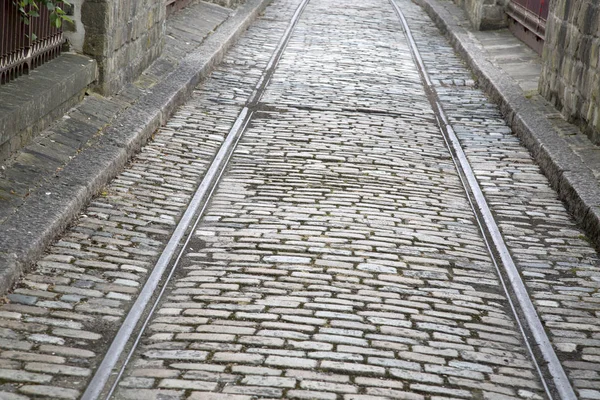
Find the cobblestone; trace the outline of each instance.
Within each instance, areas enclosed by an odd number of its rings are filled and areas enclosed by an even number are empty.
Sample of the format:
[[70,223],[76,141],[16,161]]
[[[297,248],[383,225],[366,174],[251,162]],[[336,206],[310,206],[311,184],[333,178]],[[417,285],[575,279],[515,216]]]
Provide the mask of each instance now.
[[[552,342],[581,398],[592,398],[600,393],[580,386],[574,378],[580,373],[594,368],[594,364],[581,363],[588,351],[594,351],[599,344],[593,341],[598,305],[594,298],[598,287],[593,270],[598,266],[599,260],[596,252],[575,224],[524,147],[505,124],[499,111],[481,92],[468,86],[455,87],[438,84],[436,88],[442,97],[442,103],[470,161],[516,263],[521,272],[540,316],[548,330]],[[429,71],[436,71],[454,79],[463,76],[462,64],[440,36],[431,35],[435,30],[425,19],[411,18],[420,14],[419,8],[406,4],[419,46],[438,49],[436,54],[425,52],[424,61]],[[513,338],[489,334],[490,339],[514,344]]]
[[[0,332],[0,362],[3,368],[0,398],[38,396],[49,398],[78,398],[94,366],[98,365],[107,341],[114,333],[164,242],[242,106],[244,99],[252,90],[282,30],[271,17],[267,17],[269,28],[258,23],[227,57],[223,64],[185,106],[154,137],[124,172],[107,187],[102,194],[91,202],[80,218],[21,281],[8,297],[9,303],[0,306],[0,329],[9,329],[15,336]],[[186,313],[176,319],[163,319],[153,324],[153,330],[164,339],[173,340],[168,331],[180,335],[218,314],[218,310],[200,310],[197,315]],[[193,339],[190,350],[153,349],[146,356],[161,360],[205,360],[208,354],[202,342],[207,337],[214,343],[217,338],[208,333]],[[179,398],[182,392],[162,389],[158,393],[140,388],[123,393],[125,398]],[[218,282],[213,293],[239,288],[236,282]],[[222,327],[238,334],[252,334],[254,329]],[[274,8],[283,10],[281,26],[285,26],[291,9]],[[265,52],[249,55],[245,54],[249,45]],[[212,345],[209,350],[230,350],[226,345]],[[236,336],[222,335],[223,342],[230,342]],[[207,387],[187,387],[183,390],[207,390]],[[41,385],[20,386],[23,382],[35,382]],[[15,351],[28,352],[26,356],[15,356]],[[240,97],[230,98],[231,91],[237,91]],[[61,365],[53,368],[47,362],[51,361]],[[85,378],[76,380],[67,378],[74,375]],[[49,372],[47,375],[22,370]],[[239,64],[243,57],[249,62]],[[226,319],[229,313],[220,313]],[[192,346],[199,341],[197,349]]]
[[[259,398],[323,399],[539,399],[545,394],[526,350],[453,163],[438,128],[398,20],[389,3],[382,0],[349,0],[340,8],[327,1],[313,0],[308,6],[231,161],[132,360],[114,396],[119,399],[207,399],[247,400]],[[91,202],[79,219],[7,296],[8,303],[0,306],[0,398],[78,398],[107,344],[136,296],[163,245],[228,130],[250,94],[299,1],[275,0],[215,71],[119,177]],[[541,174],[430,20],[412,2],[397,0],[407,14],[442,103],[462,143],[555,346],[581,398],[600,398],[597,278],[598,257],[571,220]]]
[[[325,2],[310,2],[250,126],[241,141],[193,241],[198,242],[184,257],[182,273],[165,299],[159,315],[171,312],[207,317],[213,333],[205,341],[225,340],[231,345],[241,345],[235,353],[214,352],[210,362],[226,362],[225,371],[239,378],[215,391],[259,397],[292,398],[471,398],[475,389],[490,397],[499,394],[524,398],[541,394],[503,293],[429,106],[396,18],[386,2],[349,2],[343,11],[332,11]],[[226,311],[229,323],[226,338],[219,317],[202,314],[207,309]],[[189,337],[182,333],[174,339],[187,349]],[[530,376],[526,382],[509,383],[516,376]],[[146,352],[139,350],[138,359],[143,360]],[[439,70],[440,83],[447,71]],[[361,54],[355,53],[353,45],[360,46]],[[380,68],[384,58],[390,68]]]

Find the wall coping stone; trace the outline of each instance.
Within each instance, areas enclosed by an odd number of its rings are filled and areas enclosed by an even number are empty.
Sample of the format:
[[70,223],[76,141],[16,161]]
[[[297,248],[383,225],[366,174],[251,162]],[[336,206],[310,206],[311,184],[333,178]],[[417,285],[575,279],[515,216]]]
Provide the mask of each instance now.
[[[60,111],[62,105],[68,103],[72,98],[77,97],[97,78],[96,62],[88,57],[76,54],[66,53],[44,64],[25,75],[0,87],[0,148],[6,147],[13,138],[20,136],[24,130],[35,130],[26,136],[32,137],[46,128],[52,122],[52,118],[45,118]],[[0,151],[0,162],[4,161],[9,155],[10,151]],[[40,127],[39,120],[47,120]],[[67,110],[62,110],[58,115],[62,114]],[[28,142],[27,137],[21,140]]]

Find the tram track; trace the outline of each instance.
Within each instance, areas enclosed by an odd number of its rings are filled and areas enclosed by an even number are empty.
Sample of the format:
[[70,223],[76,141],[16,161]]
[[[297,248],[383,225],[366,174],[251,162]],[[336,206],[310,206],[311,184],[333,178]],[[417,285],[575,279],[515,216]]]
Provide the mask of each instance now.
[[[107,399],[111,397],[164,293],[198,224],[201,219],[238,143],[259,107],[259,102],[284,52],[296,25],[309,1],[305,0],[299,5],[257,84],[219,150],[138,297],[124,321],[82,397],[83,400]],[[440,100],[430,79],[404,15],[394,0],[389,0],[400,19],[429,100],[437,119],[438,124],[455,165],[491,257],[496,268],[523,338],[549,398],[576,399],[575,394],[546,334],[501,234],[465,154],[444,113]],[[356,112],[368,112],[368,109],[357,109]],[[374,114],[391,114],[377,110]]]
[[505,292],[515,319],[547,395],[550,399],[573,400],[578,398],[555,352],[517,268],[483,193],[467,157],[445,113],[438,94],[430,78],[406,18],[395,0],[389,0],[401,22],[402,28],[410,45],[411,53],[421,76],[427,96],[436,116],[438,125],[450,152],[471,207]]
[[95,400],[101,398],[109,399],[117,387],[118,383],[167,287],[196,228],[240,139],[249,123],[287,45],[295,27],[304,9],[310,0],[303,0],[298,6],[253,91],[214,158],[201,182],[151,273],[131,308],[80,400]]

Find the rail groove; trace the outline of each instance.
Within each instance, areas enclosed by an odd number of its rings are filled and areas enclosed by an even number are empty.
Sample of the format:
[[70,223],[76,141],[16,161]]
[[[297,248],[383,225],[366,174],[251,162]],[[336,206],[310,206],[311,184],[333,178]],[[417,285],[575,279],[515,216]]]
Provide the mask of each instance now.
[[440,99],[427,71],[405,16],[395,0],[389,0],[400,20],[414,60],[422,80],[430,103],[438,120],[438,125],[458,171],[459,176],[489,252],[494,264],[520,331],[523,335],[524,341],[534,363],[547,396],[551,399],[571,400],[578,399],[544,329],[543,325],[528,294],[527,290],[479,185],[464,151],[442,107]]
[[[197,226],[239,141],[250,121],[288,43],[294,29],[304,9],[310,0],[302,0],[291,19],[261,76],[253,92],[242,109],[212,162],[170,239],[155,265],[152,272],[122,324],[111,344],[104,358],[82,396],[80,400],[110,399],[148,324],[183,254],[185,248]],[[131,342],[137,327],[139,332]],[[124,352],[130,347],[124,359]],[[159,289],[158,296],[154,293]]]
[[[115,337],[106,355],[89,384],[81,399],[86,400],[107,399],[111,397],[149,322],[200,220],[237,145],[254,114],[259,108],[259,102],[285,50],[295,27],[309,0],[302,0],[289,23],[259,80],[214,159],[143,288]],[[389,0],[400,20],[430,103],[447,146],[450,152],[487,247],[496,268],[518,326],[539,375],[547,396],[551,399],[571,400],[577,398],[552,346],[502,236],[462,147],[444,111],[437,93],[430,79],[405,17],[395,0]]]

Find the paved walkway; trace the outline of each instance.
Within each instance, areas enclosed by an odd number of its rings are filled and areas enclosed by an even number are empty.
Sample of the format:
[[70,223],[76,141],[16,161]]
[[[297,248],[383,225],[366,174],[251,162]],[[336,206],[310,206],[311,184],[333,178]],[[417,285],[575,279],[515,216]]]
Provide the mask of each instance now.
[[[342,8],[327,0],[310,1],[216,192],[112,397],[119,399],[215,399],[248,400],[254,398],[333,399],[541,399],[547,396],[518,326],[454,164],[439,129],[393,6],[385,0],[347,0]],[[79,398],[210,162],[249,97],[298,4],[299,0],[276,0],[227,56],[225,61],[132,162],[90,205],[7,297],[9,302],[0,307],[0,399]],[[599,398],[598,257],[531,158],[426,14],[409,0],[397,0],[408,19],[446,113],[465,150],[563,366],[580,398]]]
[[537,95],[539,78],[542,68],[542,61],[540,56],[517,38],[507,29],[490,31],[481,31],[473,32],[474,39],[481,45],[483,56],[487,59],[495,66],[504,72],[518,83],[525,94],[530,97]]

